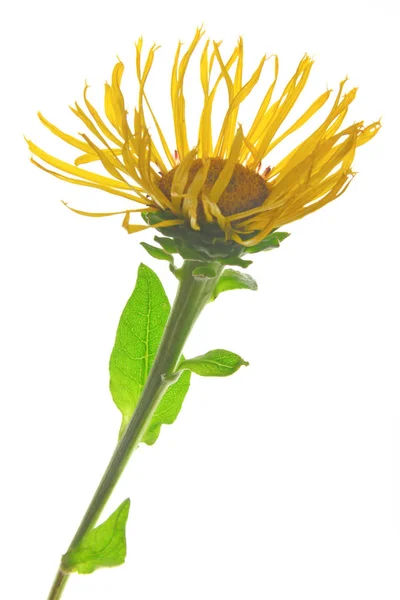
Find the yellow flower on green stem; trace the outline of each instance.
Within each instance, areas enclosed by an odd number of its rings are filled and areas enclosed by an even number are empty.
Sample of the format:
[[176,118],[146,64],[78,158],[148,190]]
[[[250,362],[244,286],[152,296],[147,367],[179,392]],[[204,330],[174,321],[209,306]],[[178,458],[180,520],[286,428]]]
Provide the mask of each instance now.
[[[197,139],[188,141],[186,122],[192,116],[185,105],[184,82],[188,66],[204,32],[198,29],[188,49],[182,54],[182,43],[178,44],[171,76],[171,95],[175,142],[169,145],[151,106],[145,90],[157,47],[152,47],[142,62],[142,38],[136,45],[136,69],[139,89],[137,106],[133,115],[129,115],[121,88],[124,65],[119,60],[113,70],[111,84],[105,83],[104,119],[88,99],[86,86],[84,92],[84,109],[76,103],[72,110],[88,130],[76,137],[63,132],[39,114],[42,123],[54,134],[81,152],[73,164],[54,157],[29,141],[30,151],[42,162],[32,159],[37,166],[65,181],[102,190],[122,197],[134,203],[135,208],[109,213],[93,213],[71,209],[80,214],[91,216],[124,214],[123,225],[129,234],[155,225],[141,225],[130,223],[131,213],[161,212],[169,218],[156,224],[158,229],[185,224],[193,230],[207,229],[207,223],[215,223],[227,239],[248,247],[258,244],[273,230],[315,211],[340,196],[347,188],[354,174],[351,167],[357,147],[369,141],[379,130],[380,122],[375,122],[366,126],[360,121],[341,129],[350,104],[355,99],[356,89],[343,93],[346,80],[341,82],[328,114],[311,134],[276,164],[268,166],[268,154],[281,142],[301,127],[329,101],[332,91],[323,92],[287,130],[283,128],[284,122],[297,101],[309,77],[313,60],[305,54],[279,98],[273,99],[279,68],[278,56],[269,57],[274,63],[274,77],[250,126],[245,128],[238,124],[239,108],[257,84],[266,61],[264,56],[248,81],[243,82],[243,43],[241,38],[227,61],[222,57],[219,42],[206,41],[200,56],[200,78],[204,99],[199,121]],[[212,128],[212,110],[217,91],[223,85],[227,90],[228,104],[219,131]],[[105,173],[101,175],[91,170],[89,165],[100,161]]]

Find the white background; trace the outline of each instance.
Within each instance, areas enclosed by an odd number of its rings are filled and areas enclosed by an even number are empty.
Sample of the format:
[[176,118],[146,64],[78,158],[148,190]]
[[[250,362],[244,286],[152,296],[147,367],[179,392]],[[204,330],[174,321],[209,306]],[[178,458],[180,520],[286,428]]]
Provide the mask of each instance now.
[[[63,3],[38,0],[8,3],[1,18],[1,280],[4,285],[1,295],[1,479],[1,597],[7,600],[45,600],[60,554],[66,549],[113,449],[120,419],[108,392],[108,361],[120,313],[133,287],[139,262],[144,260],[160,274],[172,299],[176,284],[165,266],[149,258],[137,242],[152,239],[150,234],[127,236],[118,219],[96,220],[76,216],[62,207],[61,198],[78,207],[88,198],[95,209],[101,196],[51,178],[30,165],[23,133],[52,152],[62,147],[37,123],[37,109],[71,133],[81,130],[66,106],[80,99],[85,78],[93,85],[92,102],[102,106],[101,87],[118,56],[134,71],[133,42],[143,33],[146,43],[160,42],[152,85],[163,124],[170,122],[168,78],[177,39],[190,42],[196,26],[203,22],[211,38],[224,40],[225,53],[243,34],[247,75],[265,52],[280,54],[284,83],[305,51],[316,57],[314,72],[304,93],[303,106],[347,75],[360,88],[347,122],[383,118],[383,128],[375,140],[360,149],[354,167],[360,172],[343,198],[288,229],[292,234],[279,251],[258,256],[249,271],[259,282],[259,292],[231,292],[206,309],[186,348],[189,356],[220,346],[241,353],[251,364],[229,379],[195,379],[176,424],[164,428],[155,446],[137,451],[108,507],[107,515],[128,495],[132,502],[127,531],[128,555],[125,566],[70,579],[64,599],[173,600],[300,600],[396,600],[400,594],[400,421],[398,368],[399,358],[399,194],[398,31],[393,2],[387,1],[215,2],[156,2],[73,0]],[[136,92],[133,76],[124,89],[133,105]]]

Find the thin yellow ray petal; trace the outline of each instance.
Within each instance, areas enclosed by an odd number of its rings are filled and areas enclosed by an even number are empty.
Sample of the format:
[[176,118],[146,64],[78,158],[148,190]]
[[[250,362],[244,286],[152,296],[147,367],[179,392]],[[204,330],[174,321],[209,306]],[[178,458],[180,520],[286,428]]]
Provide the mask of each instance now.
[[141,188],[139,188],[132,186],[132,190],[136,192],[139,196],[134,196],[121,190],[112,189],[111,187],[83,180],[75,179],[48,169],[33,159],[31,157],[31,161],[35,166],[61,180],[66,182],[97,189],[134,201],[147,205],[152,204],[151,200],[146,199]]
[[[86,164],[100,160],[97,154],[92,153],[90,154],[85,154],[81,155],[75,159],[74,163],[77,167],[82,164]],[[107,149],[101,151],[111,160],[117,156],[122,154],[122,148],[112,148],[111,150]]]
[[[141,60],[142,40],[140,39],[138,44],[136,44],[136,67],[138,80],[140,85],[139,89],[138,110],[138,114],[140,118],[141,128],[148,130],[147,128],[143,105],[143,100],[145,101],[157,130],[162,146],[171,166],[174,166],[173,158],[161,129],[149,102],[144,90],[145,84],[154,60],[154,55],[158,48],[155,44],[151,47],[148,54],[142,75],[141,70]],[[168,170],[159,152],[153,142],[152,147],[153,161],[162,172],[167,172]],[[137,125],[135,125],[135,132],[137,132]]]
[[152,225],[137,225],[129,223],[129,217],[130,213],[127,211],[123,221],[122,226],[129,234],[134,233],[145,230],[151,228],[161,228],[174,226],[178,225],[183,224],[183,219],[172,220],[168,220]]
[[235,136],[230,153],[223,168],[218,177],[210,192],[210,201],[213,203],[218,203],[218,201],[230,181],[236,164],[238,160],[243,143],[244,138],[242,126],[240,125]]
[[[161,128],[157,120],[148,100],[146,95],[144,93],[144,98],[148,108],[150,112],[158,133],[163,149],[172,169],[175,165],[175,161],[170,150]],[[161,164],[157,164],[163,172],[167,172],[167,168],[162,161]]]
[[112,176],[129,185],[129,184],[121,174],[118,169],[126,171],[124,165],[118,161],[118,160],[114,155],[112,158],[117,161],[118,168],[114,166],[113,162],[105,152],[99,148],[83,133],[82,136],[95,153],[98,155],[99,159],[103,166],[108,172]]
[[[236,127],[237,118],[240,104],[247,98],[259,80],[263,68],[266,60],[266,55],[261,60],[257,68],[247,83],[236,92],[236,88],[234,85],[234,96],[230,104],[223,123],[216,148],[216,155],[225,157],[232,143]],[[239,51],[238,63],[243,58]]]
[[55,135],[64,141],[72,146],[77,148],[87,153],[92,154],[90,146],[86,143],[81,140],[74,137],[62,131],[49,121],[38,111],[38,116],[43,125],[44,125]]
[[86,180],[103,185],[126,190],[132,189],[132,186],[125,182],[113,179],[100,175],[91,172],[74,166],[50,155],[30,141],[27,140],[30,151],[39,158],[45,162],[58,169],[65,172]]
[[347,189],[353,179],[353,175],[349,176],[346,181],[341,181],[327,194],[321,199],[307,207],[300,210],[294,215],[291,216],[290,219],[284,217],[282,220],[278,219],[276,223],[276,227],[280,227],[296,220],[298,220],[311,213],[314,212],[342,195]]
[[218,224],[221,230],[227,233],[230,232],[230,228],[227,224],[227,220],[221,212],[217,204],[213,202],[204,194],[202,196],[202,202],[205,214],[208,221],[211,222],[213,216]]
[[71,211],[75,213],[83,216],[96,217],[100,218],[105,217],[123,214],[125,215],[127,214],[139,212],[141,213],[146,212],[156,212],[160,209],[156,208],[147,208],[133,209],[120,211],[116,211],[100,213],[95,213],[76,209],[68,205],[66,202],[62,201],[63,204]]
[[97,126],[105,137],[118,146],[122,147],[122,143],[107,126],[101,118],[98,112],[89,101],[87,97],[87,91],[89,87],[86,83],[84,90],[84,101],[87,108],[90,114],[95,122]]
[[262,102],[255,118],[246,137],[252,145],[257,141],[259,128],[261,123],[269,108],[274,90],[277,82],[279,71],[279,61],[278,56],[274,55],[275,60],[274,71],[274,78]]
[[141,77],[141,54],[143,46],[143,37],[141,36],[135,44],[136,52],[136,69],[137,77],[140,83]]
[[[199,155],[201,158],[211,156],[213,147],[212,138],[212,130],[211,119],[213,102],[219,85],[224,78],[222,73],[220,73],[209,95],[205,96],[204,100],[204,104],[200,120],[199,129]],[[238,49],[236,46],[235,48],[225,65],[226,72],[229,70],[237,58],[238,54]],[[215,49],[210,58],[209,74],[210,73],[215,56]],[[213,42],[218,47],[220,43]]]
[[74,114],[84,123],[88,130],[100,140],[103,144],[107,146],[107,143],[105,139],[97,129],[89,118],[77,103],[75,103],[75,107],[71,106],[69,107]]
[[125,165],[130,176],[136,180],[138,180],[138,176],[137,174],[138,164],[136,158],[131,151],[131,139],[124,144],[122,151],[122,155]]
[[185,106],[185,100],[183,92],[183,86],[185,74],[188,66],[189,61],[204,32],[201,28],[196,30],[194,38],[187,51],[182,58],[178,68],[180,44],[178,47],[172,74],[171,89],[171,95],[173,116],[177,150],[181,158],[189,152],[189,147],[187,137]]
[[296,122],[281,135],[272,142],[269,147],[269,152],[292,133],[299,129],[302,126],[322,108],[329,98],[332,90],[328,90],[317,99],[311,105]]
[[307,139],[302,142],[274,167],[273,171],[274,175],[277,174],[282,177],[299,162],[312,153],[321,141],[323,139],[330,136],[328,132],[334,132],[341,123],[347,111],[348,106],[355,94],[349,93],[341,100],[342,92],[346,80],[342,80],[335,100],[330,112],[322,124]]
[[[350,165],[353,159],[357,145],[357,139],[360,129],[360,124],[355,124],[342,133],[321,144],[321,145],[315,152],[315,159],[313,167],[313,173],[310,181],[312,183],[317,179],[321,179],[325,177],[341,162],[345,160]],[[338,144],[336,143],[342,137],[346,138]]]
[[347,168],[343,168],[322,181],[317,185],[311,185],[304,193],[297,196],[290,201],[285,209],[279,212],[279,218],[292,219],[301,210],[322,197],[327,193],[338,186],[339,182],[343,185],[352,174]]
[[181,211],[182,196],[188,180],[190,169],[197,155],[197,148],[195,148],[186,155],[175,171],[171,187],[172,206],[179,214]]
[[270,116],[267,113],[263,121],[263,133],[258,142],[253,144],[257,147],[257,156],[254,167],[258,165],[267,153],[271,142],[283,122],[296,102],[308,79],[313,63],[312,59],[306,55],[300,62],[295,74],[285,88],[283,93],[280,98],[278,106]]
[[[223,147],[223,143],[224,137],[229,138],[234,136],[235,131],[235,127],[231,121],[232,113],[228,113],[223,122],[216,146],[214,147],[213,155],[219,157],[224,158]],[[214,51],[221,70],[221,72],[226,84],[228,95],[228,107],[232,104],[234,97],[234,84],[223,61],[217,44],[214,41]],[[240,52],[244,52],[242,46],[238,43],[237,50],[237,61],[240,62]]]
[[200,78],[204,95],[204,96],[208,96],[209,90],[209,74],[210,76],[208,57],[208,49],[210,40],[208,39],[205,44],[201,57],[200,62]]
[[119,60],[114,67],[112,74],[112,81],[110,86],[107,82],[105,85],[105,96],[104,101],[105,113],[108,119],[124,140],[129,138],[132,134],[129,127],[127,120],[124,98],[120,86],[122,77],[124,70],[124,64]]
[[147,132],[143,132],[143,135],[138,138],[138,166],[137,171],[138,175],[137,180],[140,178],[140,183],[146,191],[161,208],[174,211],[171,201],[166,197],[156,184],[154,180],[154,172],[151,167],[152,145],[151,139]]
[[381,127],[381,125],[380,121],[377,121],[366,127],[360,132],[357,141],[357,146],[360,146],[364,144],[374,137],[378,132]]
[[192,229],[200,230],[197,219],[198,196],[206,180],[210,164],[210,159],[204,159],[203,164],[197,172],[189,186],[187,192],[182,195],[183,199],[182,212],[185,218],[189,219]]

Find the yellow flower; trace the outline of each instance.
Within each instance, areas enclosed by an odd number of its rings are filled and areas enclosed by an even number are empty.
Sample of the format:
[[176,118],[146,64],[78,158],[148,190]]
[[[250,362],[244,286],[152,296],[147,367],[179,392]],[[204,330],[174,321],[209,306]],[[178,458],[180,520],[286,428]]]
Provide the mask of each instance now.
[[[157,223],[157,228],[186,224],[194,230],[207,229],[207,223],[216,223],[226,238],[247,247],[260,242],[274,229],[301,218],[340,196],[348,186],[354,174],[351,169],[356,148],[370,140],[379,131],[379,121],[364,127],[362,120],[340,130],[350,104],[355,98],[356,88],[342,94],[346,80],[342,81],[328,114],[315,131],[271,168],[261,167],[271,150],[303,125],[323,107],[331,95],[331,90],[323,92],[292,125],[281,133],[282,124],[298,99],[309,77],[313,60],[305,54],[279,98],[273,101],[279,66],[278,57],[272,55],[275,69],[274,77],[250,126],[245,132],[237,122],[239,107],[258,83],[265,61],[264,57],[248,81],[243,84],[243,43],[241,38],[226,62],[221,56],[219,43],[206,41],[200,60],[200,77],[204,98],[195,146],[189,144],[186,127],[187,113],[184,92],[184,81],[189,62],[204,33],[198,29],[187,51],[181,56],[181,42],[178,46],[172,70],[171,85],[172,114],[176,140],[174,146],[169,146],[146,95],[145,87],[157,48],[153,45],[142,67],[142,38],[136,45],[136,68],[139,85],[139,96],[133,119],[129,118],[121,88],[124,65],[119,60],[113,70],[111,84],[105,83],[105,120],[87,99],[87,84],[84,91],[85,110],[77,104],[71,109],[87,128],[88,133],[75,137],[63,132],[39,114],[42,123],[54,134],[83,153],[71,164],[50,155],[31,142],[30,151],[43,162],[32,161],[39,167],[65,181],[96,188],[138,203],[140,208],[108,213],[90,213],[73,209],[80,214],[91,216],[125,215],[123,225],[130,234],[150,226],[130,224],[130,212],[163,212],[169,218]],[[228,106],[219,131],[212,132],[212,110],[217,90],[222,85],[226,86]],[[84,166],[99,160],[107,174],[102,176]],[[45,162],[56,170],[44,167]],[[147,121],[151,119],[151,134]]]

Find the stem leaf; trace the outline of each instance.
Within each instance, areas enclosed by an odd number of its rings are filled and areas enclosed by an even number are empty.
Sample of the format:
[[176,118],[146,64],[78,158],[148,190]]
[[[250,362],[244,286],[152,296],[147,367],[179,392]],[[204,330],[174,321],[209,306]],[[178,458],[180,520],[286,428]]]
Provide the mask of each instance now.
[[[122,414],[121,436],[134,412],[148,376],[161,340],[170,312],[170,304],[158,276],[148,267],[140,264],[135,288],[124,309],[120,319],[110,360],[110,389],[114,402]],[[142,439],[148,445],[154,443],[158,436],[162,424],[170,424],[177,418],[190,383],[190,372],[182,374],[176,383],[172,384],[163,397]]]
[[191,359],[183,360],[179,365],[179,370],[183,370],[187,369],[201,376],[212,376],[221,377],[228,376],[234,373],[242,366],[247,366],[250,364],[245,361],[238,355],[229,351],[221,349],[217,349],[207,352],[206,354],[195,357]]
[[220,293],[231,290],[238,289],[248,289],[254,291],[258,289],[258,285],[254,278],[247,274],[231,269],[225,269],[217,283],[213,296],[212,300],[215,300]]
[[88,574],[100,568],[118,566],[124,563],[126,556],[126,542],[125,529],[130,506],[130,500],[126,499],[110,516],[105,522],[88,532],[76,546],[72,548],[62,557],[61,566],[64,572],[69,573],[76,572],[82,574]]

